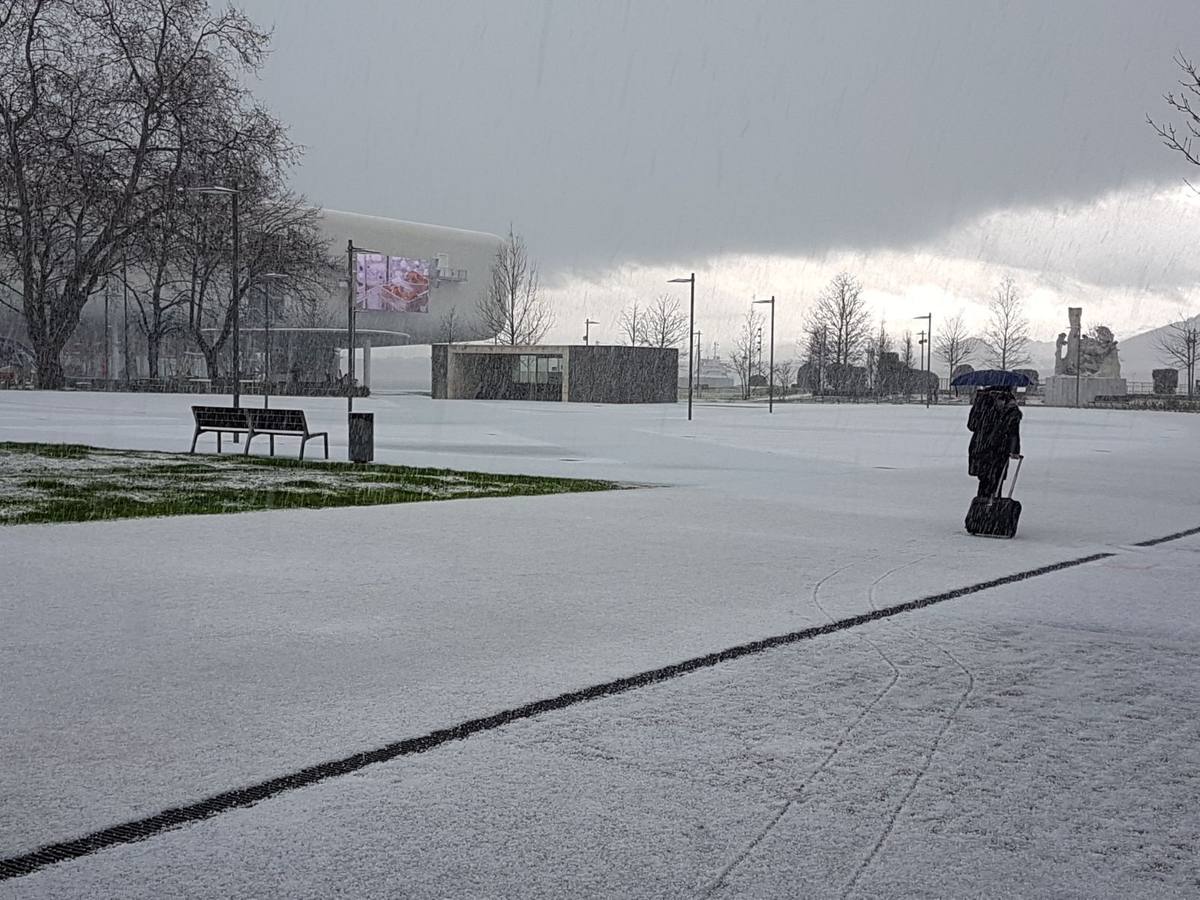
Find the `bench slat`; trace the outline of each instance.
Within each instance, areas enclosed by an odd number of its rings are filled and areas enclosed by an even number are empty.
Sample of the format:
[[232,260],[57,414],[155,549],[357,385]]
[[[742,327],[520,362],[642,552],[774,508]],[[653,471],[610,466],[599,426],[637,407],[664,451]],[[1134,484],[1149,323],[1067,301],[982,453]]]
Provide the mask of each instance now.
[[192,410],[197,427],[203,429],[242,430],[248,430],[248,424],[245,409],[229,407],[192,406]]
[[247,412],[248,420],[256,432],[274,432],[307,434],[308,430],[304,411],[299,409],[271,409],[249,408]]

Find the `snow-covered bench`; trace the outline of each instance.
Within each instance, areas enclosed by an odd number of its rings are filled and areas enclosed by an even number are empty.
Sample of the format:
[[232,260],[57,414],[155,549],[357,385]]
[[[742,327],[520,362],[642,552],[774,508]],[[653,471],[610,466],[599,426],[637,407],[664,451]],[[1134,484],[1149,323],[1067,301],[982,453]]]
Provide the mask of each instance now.
[[192,410],[195,423],[195,430],[190,452],[194,454],[198,437],[204,432],[215,432],[217,436],[217,453],[221,452],[223,433],[246,434],[246,440],[243,453],[248,455],[252,439],[258,435],[268,435],[270,439],[270,454],[274,456],[276,435],[301,437],[299,459],[303,460],[307,441],[319,437],[323,439],[325,458],[329,459],[328,432],[311,432],[308,428],[304,411],[297,409],[276,409],[194,406]]

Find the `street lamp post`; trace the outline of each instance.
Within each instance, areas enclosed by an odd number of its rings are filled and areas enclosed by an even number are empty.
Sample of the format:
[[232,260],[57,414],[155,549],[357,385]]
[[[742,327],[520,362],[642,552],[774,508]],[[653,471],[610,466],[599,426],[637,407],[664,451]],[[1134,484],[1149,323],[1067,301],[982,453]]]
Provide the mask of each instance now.
[[924,354],[924,369],[926,376],[925,390],[926,406],[929,409],[931,389],[930,391],[931,361],[933,348],[932,335],[932,313],[914,317],[914,320],[927,320],[927,328],[925,332],[925,339],[928,343],[928,352]]
[[104,296],[104,353],[102,359],[102,366],[101,371],[107,387],[107,382],[109,378],[109,373],[111,353],[111,340],[109,320],[109,309],[110,299],[109,280],[107,275],[105,279]]
[[[353,412],[353,403],[355,376],[356,308],[356,254],[368,254],[381,255],[376,251],[355,246],[351,238],[347,243],[348,268],[347,273],[347,342],[348,346],[347,397],[347,405],[348,415]],[[366,274],[367,270],[364,265],[364,301],[366,297],[367,285]]]
[[271,347],[270,324],[271,315],[270,296],[270,285],[272,281],[281,281],[287,278],[286,274],[275,272],[269,272],[261,276],[264,280],[264,370],[263,403],[264,409],[269,408],[269,398],[271,371]]
[[827,344],[827,326],[822,326],[818,360],[818,369],[817,378],[819,391],[822,398],[822,403],[825,395],[825,355]]
[[1197,357],[1197,346],[1200,341],[1200,329],[1189,328],[1185,336],[1188,386],[1188,399],[1192,398],[1194,394],[1196,361]]
[[600,324],[596,321],[588,318],[585,321],[585,329],[584,342],[587,347],[590,343],[590,326],[594,324]]
[[926,341],[925,337],[926,333],[924,329],[918,332],[918,342],[920,349],[920,371],[924,372],[926,367],[925,360],[925,347]]
[[1080,350],[1084,342],[1081,337],[1079,341],[1075,341],[1075,409],[1079,409],[1079,378],[1083,372],[1080,369]]
[[769,413],[773,413],[773,397],[774,375],[773,355],[774,347],[774,329],[775,307],[775,298],[773,294],[769,300],[759,301],[753,301],[753,304],[769,304],[771,309],[770,316],[770,340],[769,363]]
[[127,390],[129,389],[130,371],[129,330],[128,305],[129,285],[128,279],[127,254],[122,261],[123,301],[123,333],[122,338],[123,372],[122,378]]
[[694,271],[689,277],[670,279],[668,283],[690,283],[689,324],[689,359],[688,400],[688,420],[692,421],[693,386],[691,374],[694,364],[694,339],[695,323],[694,319],[695,281]]
[[[239,264],[240,243],[239,204],[240,191],[235,179],[232,186],[209,185],[187,189],[191,192],[208,195],[217,195],[229,197],[231,202],[232,249],[231,268],[232,300],[232,309],[233,405],[236,409],[240,406],[240,287]],[[234,437],[236,443],[239,437],[235,432]]]

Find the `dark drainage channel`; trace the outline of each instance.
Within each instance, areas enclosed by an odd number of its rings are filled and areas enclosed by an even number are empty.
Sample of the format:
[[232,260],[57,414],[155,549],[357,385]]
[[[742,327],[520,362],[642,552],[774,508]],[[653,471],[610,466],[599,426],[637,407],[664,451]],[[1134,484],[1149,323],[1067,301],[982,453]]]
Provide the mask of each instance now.
[[[983,591],[1098,561],[1116,555],[1106,551],[1056,563],[792,632],[760,639],[666,666],[512,708],[336,760],[323,763],[253,785],[224,792],[181,807],[168,809],[149,817],[113,826],[72,840],[46,845],[30,852],[0,860],[0,881],[27,875],[54,864],[91,855],[106,848],[143,840],[178,826],[211,818],[226,811],[249,806],[288,791],[303,788],[399,757],[427,752],[441,745],[598,698],[615,695],[676,678],[686,674],[775,648],[824,636]],[[1200,533],[1199,528],[1135,545],[1148,546]]]

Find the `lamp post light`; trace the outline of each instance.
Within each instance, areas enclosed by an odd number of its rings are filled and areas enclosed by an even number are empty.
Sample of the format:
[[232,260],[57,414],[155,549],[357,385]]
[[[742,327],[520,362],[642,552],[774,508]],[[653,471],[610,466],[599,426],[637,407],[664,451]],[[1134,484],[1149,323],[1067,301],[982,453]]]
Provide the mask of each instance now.
[[[353,412],[353,402],[355,379],[356,309],[357,307],[355,294],[357,277],[356,270],[356,254],[364,254],[383,255],[376,251],[355,246],[351,238],[347,243],[348,268],[347,275],[347,340],[348,347],[347,396],[347,405],[348,415]],[[367,270],[364,266],[364,303],[366,298],[367,284]]]
[[[231,202],[232,250],[231,269],[232,297],[232,310],[233,406],[237,409],[240,405],[240,288],[239,265],[240,242],[239,207],[240,192],[236,179],[231,186],[212,185],[188,188],[189,192],[207,195],[216,195],[228,197]],[[240,439],[236,433],[234,437],[235,443]]]
[[596,321],[589,318],[585,320],[585,329],[584,342],[587,347],[590,343],[590,326],[600,324]]
[[773,294],[769,300],[757,301],[753,301],[751,305],[764,304],[769,304],[771,309],[770,316],[770,340],[769,363],[769,413],[773,413],[773,400],[774,368],[773,361],[774,339],[775,298]]
[[264,409],[269,408],[269,400],[271,369],[271,356],[270,321],[271,317],[270,294],[270,284],[274,281],[286,281],[287,275],[283,273],[269,272],[261,276],[264,281],[264,371],[263,404]]
[[1197,356],[1197,346],[1200,341],[1200,329],[1189,326],[1185,333],[1186,367],[1188,382],[1188,391],[1187,395],[1190,400],[1194,396],[1195,372]]
[[1084,338],[1080,337],[1078,341],[1075,341],[1075,409],[1079,409],[1079,378],[1082,373],[1080,366],[1080,354],[1081,350],[1084,345]]
[[932,338],[932,313],[926,314],[927,315],[912,317],[916,320],[927,320],[927,328],[925,332],[925,339],[928,343],[928,352],[924,354],[924,369],[926,376],[925,390],[926,406],[929,409],[930,401],[930,388],[931,360],[933,347]]
[[109,318],[110,292],[109,285],[109,280],[107,276],[105,277],[104,298],[104,353],[102,359],[102,366],[101,370],[102,376],[107,385],[109,376],[111,353],[111,340]]
[[689,348],[688,411],[688,420],[692,421],[693,386],[691,374],[694,364],[694,334],[695,329],[694,312],[695,288],[695,272],[688,277],[671,279],[667,283],[690,283],[689,322]]

